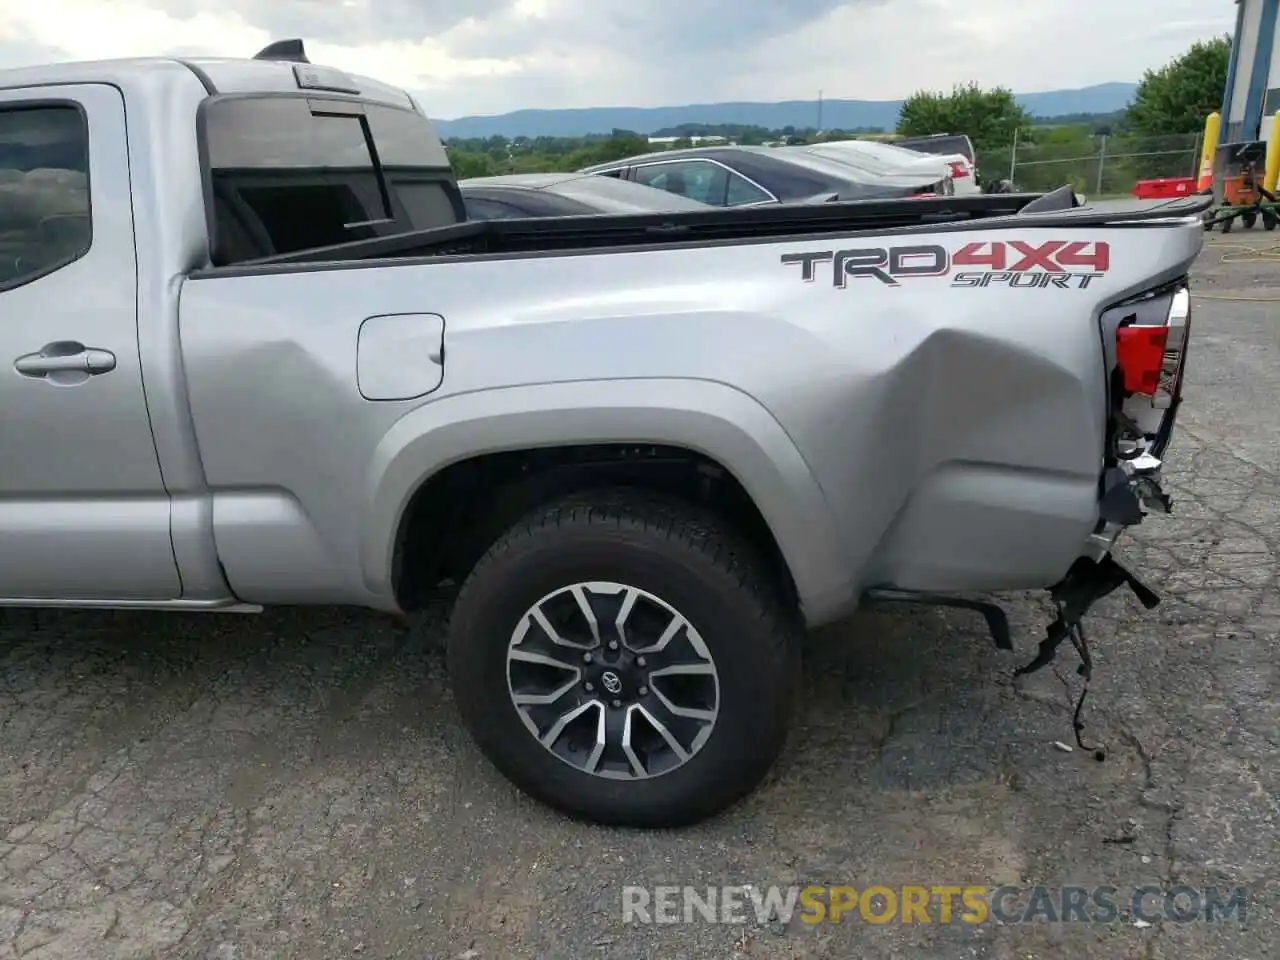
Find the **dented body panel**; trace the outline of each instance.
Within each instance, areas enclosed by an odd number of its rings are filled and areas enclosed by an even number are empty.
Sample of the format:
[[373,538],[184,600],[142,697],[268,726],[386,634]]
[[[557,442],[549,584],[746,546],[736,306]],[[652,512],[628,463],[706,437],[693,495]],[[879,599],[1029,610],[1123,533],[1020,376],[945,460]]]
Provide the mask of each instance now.
[[[1103,309],[1154,277],[1184,273],[1200,246],[1199,226],[1190,222],[1159,230],[1082,229],[1079,241],[1070,232],[1028,229],[916,236],[899,248],[878,237],[736,246],[380,264],[193,279],[182,290],[182,314],[193,420],[218,514],[235,515],[246,490],[276,498],[299,548],[288,567],[311,571],[280,595],[249,527],[242,555],[260,564],[239,588],[257,600],[308,600],[338,594],[378,604],[387,592],[386,523],[422,479],[460,457],[526,446],[615,441],[667,442],[707,454],[731,469],[752,495],[780,544],[812,624],[840,615],[873,585],[923,592],[1047,587],[1066,571],[1096,527],[1107,415],[1106,367],[1098,318]],[[418,311],[444,317],[444,376],[440,387],[423,398],[371,406],[342,384],[355,361],[355,332],[364,315]],[[1054,280],[1080,276],[1070,256],[1086,261],[1088,283],[1009,283],[1007,276]],[[1005,249],[1017,271],[976,263],[982,253]],[[304,438],[323,428],[331,443],[281,448],[281,437]],[[253,411],[272,411],[269,432]]]
[[[135,250],[136,280],[136,320],[109,344],[92,341],[92,304],[74,314],[88,346],[127,354],[140,373],[135,429],[154,446],[154,479],[120,490],[94,483],[95,463],[60,465],[61,475],[0,491],[0,536],[20,527],[27,542],[85,542],[79,523],[94,521],[92,549],[60,555],[68,581],[16,576],[21,556],[0,556],[0,604],[222,608],[279,603],[348,603],[396,611],[395,554],[408,503],[421,486],[450,465],[491,453],[598,444],[662,444],[713,459],[740,482],[765,520],[811,626],[842,616],[874,587],[923,592],[1036,588],[1055,584],[1103,530],[1102,491],[1113,412],[1109,358],[1100,319],[1109,307],[1185,275],[1203,240],[1194,211],[1170,205],[1167,218],[1151,219],[1151,207],[1046,211],[968,221],[941,202],[894,209],[956,214],[956,223],[883,226],[859,204],[831,205],[820,224],[799,209],[672,216],[724,231],[754,215],[796,225],[765,236],[744,226],[726,240],[690,241],[681,233],[617,243],[586,239],[506,252],[467,246],[456,229],[435,254],[350,255],[339,250],[309,262],[219,263],[194,129],[210,87],[287,96],[293,80],[284,63],[124,61],[0,74],[1,106],[46,100],[67,79],[116,87],[126,108],[105,112],[85,101],[95,174],[118,188],[116,218],[95,223],[94,245]],[[54,271],[0,297],[59,305],[53,319],[73,315],[66,274]],[[111,373],[55,395],[49,381],[23,381],[24,396],[61,399],[46,434],[74,412],[71,396],[91,405]],[[368,81],[365,96],[398,109],[415,109],[404,95]],[[111,543],[129,543],[136,568],[122,572]],[[147,525],[147,537],[129,536],[130,516]],[[11,342],[13,358],[42,347]],[[5,437],[0,454],[22,457]]]

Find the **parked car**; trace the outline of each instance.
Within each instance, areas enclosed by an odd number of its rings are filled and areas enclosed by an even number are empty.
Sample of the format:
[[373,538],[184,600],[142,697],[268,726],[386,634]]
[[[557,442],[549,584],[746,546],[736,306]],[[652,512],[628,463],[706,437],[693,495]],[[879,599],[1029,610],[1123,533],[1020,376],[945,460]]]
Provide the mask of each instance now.
[[644,154],[581,169],[581,173],[607,176],[651,186],[695,199],[707,204],[726,207],[828,200],[891,199],[944,192],[946,188],[933,176],[910,175],[903,180],[869,176],[845,163],[803,152],[785,153],[793,148],[722,146],[688,148]]
[[705,203],[642,184],[580,174],[536,173],[465,179],[458,183],[470,219],[479,220],[590,215],[595,214],[638,214],[713,209]]
[[784,149],[805,152],[850,164],[867,177],[883,178],[905,176],[921,177],[933,182],[949,182],[955,195],[970,195],[982,192],[975,178],[971,161],[959,153],[934,154],[906,148],[898,144],[872,140],[827,141],[790,147]]
[[0,175],[0,330],[11,368],[0,380],[0,605],[255,612],[267,605],[354,605],[403,614],[454,588],[447,666],[460,714],[483,753],[524,791],[580,818],[650,827],[693,822],[722,810],[754,789],[782,749],[793,704],[800,630],[834,622],[867,601],[950,602],[955,593],[1048,589],[1061,611],[1041,645],[1046,660],[1094,600],[1133,578],[1110,558],[1121,532],[1167,506],[1160,475],[1179,405],[1190,316],[1185,277],[1205,241],[1200,216],[1212,197],[1078,207],[1069,187],[1052,193],[760,207],[746,210],[465,222],[461,196],[432,123],[405,91],[309,63],[299,41],[274,44],[253,60],[155,58],[17,68],[0,72],[0,143],[18,144]]
[[[980,173],[975,149],[969,137],[963,134],[942,133],[918,137],[909,137],[893,140],[894,145],[921,152],[942,155],[959,155],[968,161],[974,183],[980,192],[1008,192],[1008,180],[999,178],[984,180]],[[957,185],[965,178],[960,175]]]

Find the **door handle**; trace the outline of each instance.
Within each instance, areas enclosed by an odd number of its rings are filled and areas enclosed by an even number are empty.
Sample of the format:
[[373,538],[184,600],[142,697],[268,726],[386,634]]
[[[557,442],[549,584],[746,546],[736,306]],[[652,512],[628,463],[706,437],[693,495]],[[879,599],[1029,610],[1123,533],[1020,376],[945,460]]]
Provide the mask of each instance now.
[[116,368],[116,356],[108,350],[87,347],[75,341],[57,341],[45,345],[40,351],[20,356],[13,364],[18,373],[31,378],[44,379],[64,385],[72,385],[83,381],[89,377],[110,372]]

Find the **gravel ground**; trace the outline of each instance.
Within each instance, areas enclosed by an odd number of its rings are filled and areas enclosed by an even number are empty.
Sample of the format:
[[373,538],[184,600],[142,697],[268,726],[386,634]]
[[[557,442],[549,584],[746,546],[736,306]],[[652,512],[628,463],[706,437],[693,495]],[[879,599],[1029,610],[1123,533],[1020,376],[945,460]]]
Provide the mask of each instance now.
[[[1097,667],[1085,734],[1107,743],[1106,762],[1053,746],[1070,741],[1074,657],[1013,685],[1010,671],[1031,656],[1047,610],[1039,598],[1014,600],[1018,654],[996,652],[967,613],[867,613],[813,637],[805,701],[792,743],[773,777],[749,801],[717,820],[683,832],[641,834],[574,824],[519,796],[471,748],[447,695],[433,616],[408,631],[392,619],[345,611],[277,611],[254,618],[9,611],[0,616],[0,958],[471,958],[893,958],[1156,958],[1244,960],[1276,955],[1280,716],[1274,666],[1280,620],[1275,558],[1280,545],[1280,325],[1271,302],[1198,298],[1189,386],[1170,465],[1177,514],[1150,522],[1126,539],[1122,557],[1167,597],[1149,614],[1124,593],[1102,602],[1091,619]],[[639,926],[620,922],[623,884],[944,884],[1248,886],[1246,922],[1153,923],[911,924],[760,922]],[[1280,263],[1220,261],[1241,243],[1265,248],[1271,236],[1256,229],[1206,251],[1197,290],[1215,296],[1280,297]]]

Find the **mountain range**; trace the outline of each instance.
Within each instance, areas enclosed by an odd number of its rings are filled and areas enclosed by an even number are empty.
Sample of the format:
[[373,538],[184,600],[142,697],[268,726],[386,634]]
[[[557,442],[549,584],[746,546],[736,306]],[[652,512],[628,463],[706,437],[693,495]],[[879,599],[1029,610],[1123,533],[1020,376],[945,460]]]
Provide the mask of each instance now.
[[[738,124],[776,130],[791,126],[801,129],[817,127],[819,112],[818,100],[772,102],[731,102],[664,107],[604,107],[569,109],[529,109],[491,116],[472,116],[435,121],[439,135],[446,138],[517,137],[580,137],[623,129],[645,134],[685,124]],[[1065,89],[1016,95],[1019,103],[1035,117],[1046,118],[1078,114],[1106,114],[1126,108],[1136,88],[1136,83],[1113,82],[1076,89]],[[903,101],[878,101],[847,99],[830,99],[821,101],[821,126],[826,129],[893,129]]]

